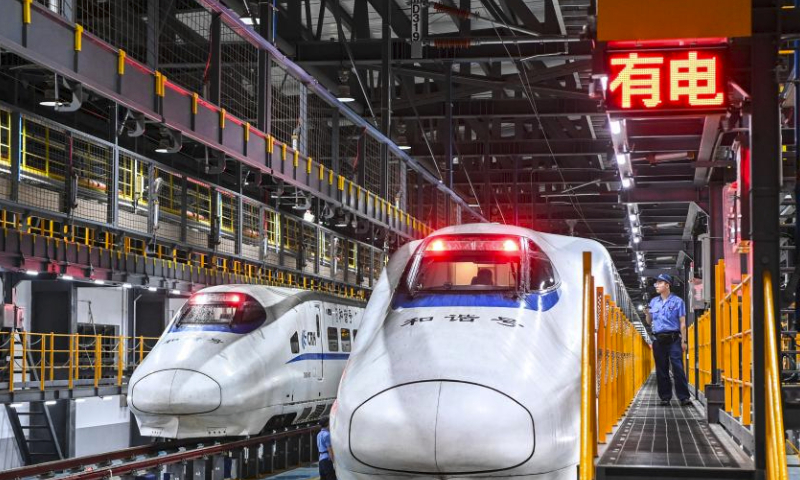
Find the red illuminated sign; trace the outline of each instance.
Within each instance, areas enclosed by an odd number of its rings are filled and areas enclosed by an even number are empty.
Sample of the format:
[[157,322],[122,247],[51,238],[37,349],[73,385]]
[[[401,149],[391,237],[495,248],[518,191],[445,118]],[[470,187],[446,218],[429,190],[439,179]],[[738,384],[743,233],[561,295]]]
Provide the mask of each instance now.
[[709,50],[697,49],[693,50],[663,51],[610,52],[607,57],[607,67],[609,74],[609,81],[606,95],[608,110],[656,110],[723,109],[726,103],[726,81],[724,73],[723,52],[718,49]]

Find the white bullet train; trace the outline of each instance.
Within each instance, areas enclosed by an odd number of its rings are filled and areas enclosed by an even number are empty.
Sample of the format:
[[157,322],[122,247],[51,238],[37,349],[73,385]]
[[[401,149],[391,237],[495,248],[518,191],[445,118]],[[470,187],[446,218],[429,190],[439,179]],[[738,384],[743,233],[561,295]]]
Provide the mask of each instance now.
[[607,250],[595,241],[493,224],[471,224],[440,229],[422,241],[406,244],[393,255],[366,307],[359,342],[346,367],[331,417],[332,441],[338,478],[349,480],[386,480],[524,477],[534,479],[576,479],[579,453],[579,427],[582,279],[582,251],[592,251],[595,282],[614,298],[623,295],[614,288],[616,273]]
[[188,438],[254,435],[264,430],[313,421],[328,415],[335,399],[336,390],[346,361],[356,339],[364,307],[363,303],[317,292],[286,288],[245,285],[227,285],[204,289],[193,295],[173,319],[153,349],[133,374],[129,383],[129,405],[136,418],[142,435],[167,438]]

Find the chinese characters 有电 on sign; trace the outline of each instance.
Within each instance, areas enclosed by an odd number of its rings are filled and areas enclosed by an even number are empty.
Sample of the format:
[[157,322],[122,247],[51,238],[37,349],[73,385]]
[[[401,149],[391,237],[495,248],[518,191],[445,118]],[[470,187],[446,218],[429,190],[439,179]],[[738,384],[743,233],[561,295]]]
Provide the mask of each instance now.
[[721,110],[725,108],[727,98],[726,91],[727,81],[724,74],[723,51],[718,49],[696,49],[692,50],[658,51],[610,52],[607,56],[607,69],[609,77],[606,99],[608,110],[631,110]]

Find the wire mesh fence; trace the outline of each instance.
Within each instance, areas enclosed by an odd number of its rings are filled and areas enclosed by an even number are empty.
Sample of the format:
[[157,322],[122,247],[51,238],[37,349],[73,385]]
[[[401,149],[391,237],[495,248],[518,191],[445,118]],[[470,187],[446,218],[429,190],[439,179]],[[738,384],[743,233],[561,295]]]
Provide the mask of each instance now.
[[301,121],[300,100],[302,83],[277,64],[271,68],[271,89],[272,99],[271,122],[271,135],[280,141],[292,145],[292,140],[294,135],[295,142],[299,142],[300,123]]
[[158,206],[155,225],[155,233],[157,238],[165,239],[175,241],[181,241],[181,222],[183,207],[183,180],[180,176],[161,169],[156,169],[154,178],[155,183],[152,188],[158,201]]
[[128,56],[144,64],[153,64],[156,58],[155,51],[156,40],[155,35],[157,23],[151,18],[148,22],[147,0],[121,0],[109,1],[87,0],[77,0],[75,10],[75,22],[80,24],[89,32],[110,44],[125,51]]
[[145,185],[148,177],[149,163],[127,153],[119,153],[118,216],[117,221],[119,227],[130,231],[144,233],[148,233],[148,214],[149,210],[148,201],[145,191]]
[[217,251],[229,254],[236,254],[236,238],[238,227],[238,198],[225,192],[217,192],[218,202],[218,215],[220,227],[220,236]]
[[229,27],[223,24],[221,28],[221,105],[239,118],[252,123],[256,122],[257,116],[258,94],[258,49],[243,39]]
[[207,247],[209,244],[209,237],[212,215],[212,192],[210,187],[203,183],[190,179],[187,183],[187,203],[186,208],[187,226],[186,239],[189,244],[201,247]]
[[21,142],[21,153],[19,201],[25,204],[47,210],[56,211],[63,211],[66,188],[65,180],[66,176],[67,148],[70,140],[65,130],[58,128],[53,128],[48,124],[29,118],[24,118],[22,123]]
[[382,168],[381,155],[381,145],[377,140],[366,134],[363,141],[365,141],[364,156],[364,170],[363,187],[377,194],[381,194],[381,172]]
[[263,213],[260,205],[243,200],[242,209],[242,246],[241,255],[246,258],[256,259],[260,258],[259,251],[264,242],[262,239],[262,221]]
[[104,223],[108,220],[109,206],[109,188],[111,181],[111,174],[113,167],[113,151],[111,147],[99,144],[76,134],[72,140],[72,154],[73,172],[78,187],[76,203],[73,214],[77,217]]
[[359,156],[359,148],[364,136],[362,127],[358,126],[347,120],[340,120],[339,135],[339,154],[340,174],[349,179],[355,181],[358,162],[360,161]]
[[211,57],[211,13],[204,9],[199,7],[194,0],[172,0],[170,4],[170,14],[160,22],[158,40],[158,68],[171,81],[203,96],[208,98],[209,69]]
[[305,138],[307,138],[308,146],[306,153],[315,160],[328,168],[332,168],[332,154],[333,142],[332,133],[333,129],[332,118],[334,110],[323,100],[318,95],[308,92],[307,109],[305,131]]

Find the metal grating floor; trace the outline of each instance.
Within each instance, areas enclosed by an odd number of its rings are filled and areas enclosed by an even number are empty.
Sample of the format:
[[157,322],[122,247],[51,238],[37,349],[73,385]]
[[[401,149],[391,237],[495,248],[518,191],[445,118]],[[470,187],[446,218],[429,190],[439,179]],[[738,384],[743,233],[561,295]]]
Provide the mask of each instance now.
[[599,465],[612,466],[686,467],[701,468],[738,468],[742,467],[711,430],[703,415],[694,407],[681,407],[674,398],[670,406],[661,406],[657,391],[655,378],[651,377],[636,397],[623,422],[600,460]]

